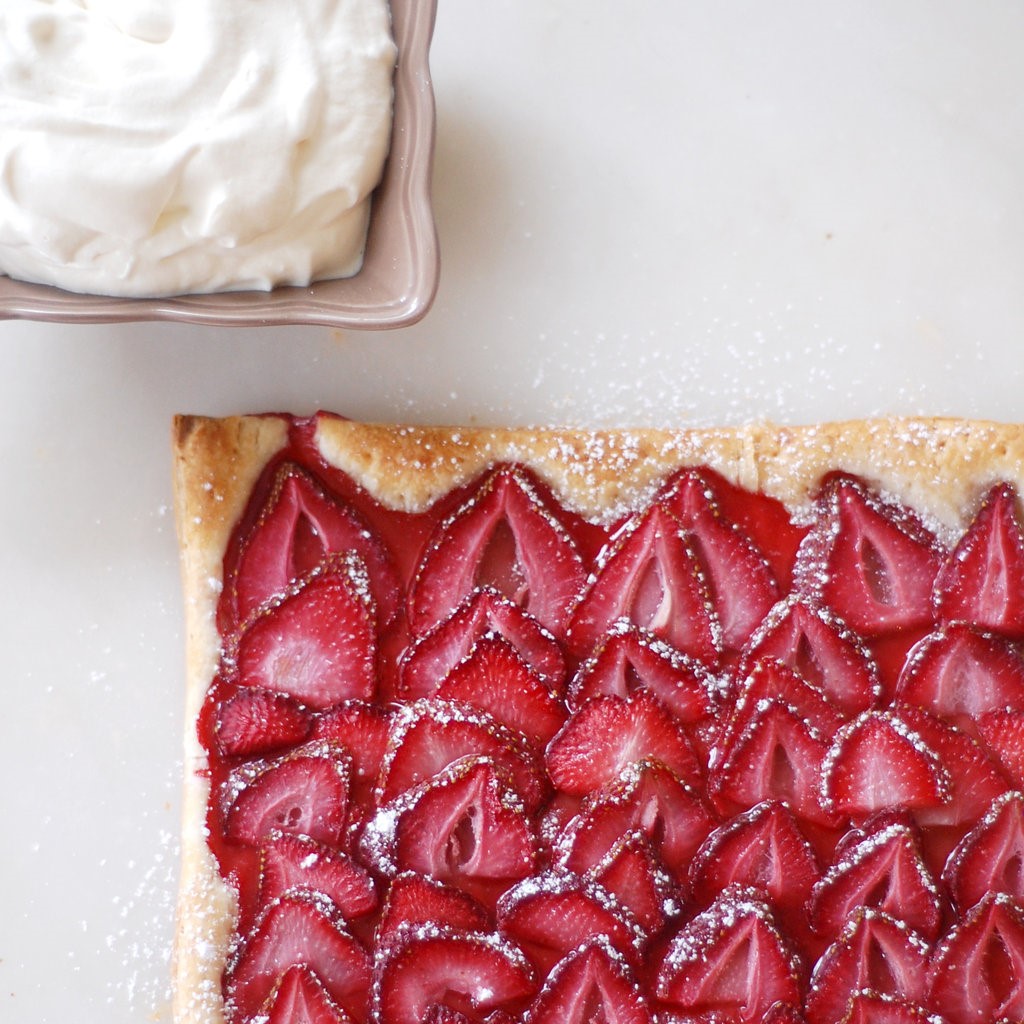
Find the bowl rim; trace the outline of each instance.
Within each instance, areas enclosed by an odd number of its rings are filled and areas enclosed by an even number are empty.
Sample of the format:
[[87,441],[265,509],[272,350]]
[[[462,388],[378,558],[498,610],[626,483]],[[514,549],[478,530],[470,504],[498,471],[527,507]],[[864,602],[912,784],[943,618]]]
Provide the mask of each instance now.
[[0,274],[0,320],[19,319],[63,323],[108,323],[160,321],[216,326],[263,326],[312,325],[371,330],[393,329],[414,324],[428,313],[439,287],[440,261],[431,198],[431,181],[436,132],[436,107],[429,67],[429,51],[436,19],[437,0],[389,0],[393,32],[398,51],[394,80],[394,111],[390,151],[378,186],[373,193],[363,269],[349,278],[313,282],[309,287],[282,286],[269,291],[237,291],[150,298],[128,298],[76,293],[51,286],[16,280]]

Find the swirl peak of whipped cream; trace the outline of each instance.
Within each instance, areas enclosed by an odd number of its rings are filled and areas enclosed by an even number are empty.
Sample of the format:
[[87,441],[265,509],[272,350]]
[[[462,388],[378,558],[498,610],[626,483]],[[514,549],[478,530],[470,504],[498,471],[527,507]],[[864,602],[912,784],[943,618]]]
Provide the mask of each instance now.
[[390,140],[394,49],[386,0],[44,0],[3,0],[0,4],[0,273],[96,295],[148,296],[270,287],[352,275],[361,267],[371,192],[379,179]]

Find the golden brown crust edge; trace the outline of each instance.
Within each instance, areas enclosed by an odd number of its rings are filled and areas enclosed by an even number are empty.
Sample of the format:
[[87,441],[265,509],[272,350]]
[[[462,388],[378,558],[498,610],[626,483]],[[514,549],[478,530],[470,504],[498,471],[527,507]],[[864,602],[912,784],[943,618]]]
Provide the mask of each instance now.
[[[317,423],[317,442],[327,461],[348,473],[385,506],[421,511],[451,488],[470,480],[495,461],[516,461],[534,468],[569,506],[589,518],[608,519],[642,503],[665,474],[678,466],[708,464],[735,483],[779,498],[797,513],[807,510],[822,474],[837,469],[854,473],[919,510],[951,536],[964,527],[980,497],[996,479],[1010,480],[1024,493],[1024,426],[982,421],[947,419],[876,419],[793,427],[764,424],[717,430],[628,430],[606,431],[416,427],[358,423],[324,416]],[[181,547],[187,634],[187,716],[181,888],[176,946],[174,1018],[177,1024],[222,1024],[221,978],[234,925],[235,902],[207,848],[204,833],[208,788],[200,773],[207,763],[193,726],[217,662],[219,644],[214,621],[224,550],[261,469],[287,441],[287,422],[279,416],[222,418],[178,417],[174,429],[175,505]]]
[[180,544],[186,627],[186,717],[181,854],[181,879],[174,954],[174,1020],[179,1024],[221,1024],[224,1018],[221,994],[221,977],[234,929],[236,905],[232,891],[224,884],[205,840],[205,823],[209,786],[202,773],[207,761],[195,731],[196,719],[219,658],[219,641],[214,618],[224,554],[234,523],[241,515],[261,467],[287,440],[287,426],[281,419],[263,418],[224,420],[177,417],[173,426],[175,514]]

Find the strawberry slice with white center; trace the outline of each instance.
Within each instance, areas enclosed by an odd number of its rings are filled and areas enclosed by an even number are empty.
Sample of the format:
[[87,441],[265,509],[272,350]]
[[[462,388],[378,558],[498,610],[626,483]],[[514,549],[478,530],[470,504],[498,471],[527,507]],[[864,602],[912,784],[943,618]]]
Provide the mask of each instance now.
[[1019,513],[1019,499],[1011,484],[1001,483],[993,487],[985,497],[977,514],[953,551],[945,561],[935,581],[934,601],[937,616],[944,621],[960,620],[1018,639],[1024,638],[1024,534]]
[[536,859],[535,840],[521,801],[502,779],[490,758],[468,757],[455,762],[439,774],[380,809],[364,831],[361,848],[379,871],[389,876],[409,869],[457,886],[489,904],[512,883],[531,874]]
[[763,555],[736,525],[723,518],[699,471],[681,473],[659,500],[659,504],[671,512],[684,528],[703,571],[722,630],[723,643],[726,649],[739,650],[779,597],[778,585]]
[[530,814],[539,807],[548,790],[540,757],[524,737],[502,725],[485,712],[466,704],[433,698],[425,698],[400,708],[394,716],[387,748],[381,766],[377,792],[378,804],[390,801],[403,792],[428,780],[462,757],[476,755],[490,757],[509,777]]
[[687,783],[700,784],[702,780],[701,766],[682,728],[653,695],[642,689],[627,698],[605,696],[593,698],[578,709],[549,744],[546,753],[547,769],[552,782],[558,790],[573,795],[585,795],[612,781],[633,763],[645,759],[661,761]]
[[337,1005],[314,973],[304,965],[294,965],[285,971],[268,997],[257,1018],[267,1024],[351,1024],[351,1018]]
[[376,617],[363,563],[354,553],[330,555],[305,577],[290,586],[286,594],[270,600],[243,628],[232,655],[242,685],[285,693],[318,710],[347,699],[370,699],[376,689]]
[[839,473],[827,480],[819,500],[818,520],[799,551],[794,576],[799,593],[816,596],[836,612],[848,626],[865,636],[874,636],[931,623],[931,591],[944,553],[935,537],[909,508],[881,499],[857,479]]
[[564,684],[566,667],[561,645],[538,621],[491,587],[481,587],[474,590],[449,617],[421,637],[403,654],[399,666],[398,697],[407,700],[433,695],[441,681],[470,653],[484,635],[500,636],[510,643],[532,670],[552,692],[559,693]]
[[776,604],[753,635],[745,652],[743,665],[769,658],[780,661],[821,692],[845,715],[854,715],[875,705],[881,694],[881,684],[876,667],[863,643],[826,608],[818,606],[794,593]]
[[497,903],[498,929],[515,940],[542,974],[547,975],[559,960],[588,939],[603,935],[614,948],[631,962],[635,964],[646,935],[629,911],[597,883],[570,872],[554,870],[525,879],[506,892]]
[[860,908],[854,912],[814,968],[806,1002],[807,1024],[833,1024],[843,1018],[852,997],[866,989],[877,995],[899,998],[913,1004],[923,1004],[927,996],[927,972],[930,948],[923,938],[904,923],[874,909]]
[[767,894],[789,933],[798,937],[807,929],[805,906],[814,886],[822,877],[815,852],[801,830],[791,810],[782,801],[766,801],[735,817],[711,833],[694,856],[690,870],[690,881],[694,898],[698,903],[710,904],[718,894],[733,884],[756,888]]
[[376,940],[378,947],[385,948],[387,939],[403,927],[428,924],[459,932],[489,930],[493,923],[486,909],[468,893],[416,872],[404,872],[393,878],[377,929]]
[[628,832],[619,839],[604,858],[586,873],[586,877],[598,883],[632,913],[639,924],[650,934],[656,933],[679,905],[679,887],[668,873],[653,846],[651,839],[638,829]]
[[539,746],[544,746],[564,724],[567,716],[563,702],[556,698],[541,678],[537,676],[509,643],[500,636],[489,635],[481,638],[466,658],[452,669],[437,689],[436,694],[443,699],[463,702],[485,711],[502,724],[524,735]]
[[657,505],[628,519],[599,558],[597,571],[572,613],[567,642],[578,655],[588,654],[620,618],[647,630],[682,651],[710,665],[717,663],[722,646],[721,630],[704,574],[691,544],[678,521],[662,507]]
[[901,715],[891,711],[868,711],[844,726],[836,735],[823,765],[822,798],[824,806],[840,814],[858,818],[866,818],[877,811],[889,808],[936,808],[950,801],[952,782],[949,771],[938,755]]
[[644,761],[634,765],[618,779],[588,797],[578,815],[570,820],[557,842],[558,864],[581,873],[593,868],[604,859],[623,835],[638,829],[649,839],[664,865],[681,881],[685,878],[693,854],[717,823],[710,811],[697,795],[668,768],[656,761]]
[[502,466],[487,475],[464,505],[438,527],[428,544],[409,593],[408,612],[413,634],[420,635],[440,623],[477,587],[490,586],[529,613],[558,637],[566,626],[567,610],[586,582],[583,563],[571,537],[523,468]]
[[651,1024],[652,1014],[627,964],[604,936],[598,936],[580,945],[556,964],[540,992],[530,1007],[525,1018],[532,1024]]
[[1024,1019],[1024,910],[1010,897],[1001,893],[989,893],[962,918],[936,947],[930,967],[930,1005],[938,1006],[951,1024],[975,1024],[979,1022],[1018,1021]]
[[292,583],[308,575],[332,552],[354,551],[366,567],[371,593],[382,626],[388,624],[397,612],[400,586],[392,561],[382,542],[355,510],[335,499],[311,473],[291,462],[279,466],[269,494],[251,529],[240,543],[235,564],[225,570],[226,584],[218,612],[218,625],[225,636],[238,624],[246,621],[269,600],[286,592]]
[[291,967],[301,964],[313,973],[333,1001],[356,1022],[366,1022],[371,974],[371,960],[359,942],[346,931],[332,903],[311,893],[293,892],[285,895],[268,907],[230,960],[225,977],[225,991],[232,1021],[246,1020],[266,1002],[279,978]]
[[804,719],[797,709],[779,700],[761,698],[744,708],[741,727],[732,731],[730,740],[709,772],[708,791],[713,803],[724,816],[751,808],[765,800],[785,800],[800,819],[830,827],[836,825],[836,815],[820,798],[823,762],[828,748],[826,738],[817,733]]
[[484,1021],[492,1012],[507,1006],[517,1009],[534,995],[536,984],[531,966],[521,952],[507,939],[494,933],[474,932],[457,933],[431,924],[398,929],[381,950],[375,973],[373,1020],[378,1024],[410,1024],[423,1021],[437,1022],[464,1021],[474,1024]]
[[946,863],[943,878],[959,908],[964,912],[981,899],[987,891],[1003,892],[1024,903],[1024,797],[1019,791],[1011,791],[998,798],[988,811],[955,848]]
[[882,815],[875,827],[855,834],[837,850],[835,860],[823,878],[814,887],[808,906],[809,921],[819,935],[828,936],[838,932],[845,918],[859,907],[873,907],[908,925],[926,938],[935,939],[942,919],[942,904],[937,887],[924,861],[916,832],[908,822]]
[[740,1024],[760,1022],[774,1004],[801,1005],[803,968],[796,954],[790,949],[777,924],[770,907],[758,890],[732,886],[723,892],[711,907],[696,916],[674,937],[657,972],[655,995],[671,1007],[692,1016],[717,1013]]
[[301,835],[279,833],[272,836],[261,849],[259,904],[265,907],[290,890],[301,889],[319,893],[329,898],[346,920],[362,917],[377,908],[377,897],[373,879],[345,853]]
[[926,709],[975,735],[975,719],[987,712],[1003,710],[1024,711],[1024,662],[1018,649],[1010,642],[993,634],[980,632],[959,622],[928,635],[912,649],[897,684],[896,700]]
[[267,754],[300,744],[309,737],[314,725],[312,715],[300,702],[284,695],[256,689],[243,688],[216,706],[215,734],[218,751],[225,757],[250,757]]
[[681,722],[688,725],[706,721],[715,713],[714,693],[717,681],[702,663],[684,654],[646,630],[621,621],[612,626],[610,631],[581,666],[569,686],[568,702],[573,711],[592,697],[607,695],[625,698],[638,689],[649,690]]
[[347,762],[343,752],[330,744],[314,742],[274,760],[249,763],[234,770],[223,785],[221,806],[224,822],[224,834],[229,842],[253,846],[260,845],[277,831],[304,835],[328,845],[339,845],[345,828],[349,786]]

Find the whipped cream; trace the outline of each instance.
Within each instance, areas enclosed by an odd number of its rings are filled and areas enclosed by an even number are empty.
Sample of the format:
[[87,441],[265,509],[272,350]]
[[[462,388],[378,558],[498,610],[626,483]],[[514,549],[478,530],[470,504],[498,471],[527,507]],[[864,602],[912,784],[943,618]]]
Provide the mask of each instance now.
[[361,265],[372,189],[379,179],[390,139],[393,71],[396,57],[386,0],[1,0],[0,5],[0,273],[81,292],[129,296],[258,289],[354,274]]

